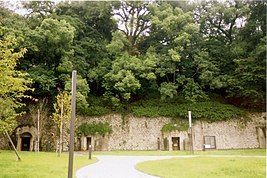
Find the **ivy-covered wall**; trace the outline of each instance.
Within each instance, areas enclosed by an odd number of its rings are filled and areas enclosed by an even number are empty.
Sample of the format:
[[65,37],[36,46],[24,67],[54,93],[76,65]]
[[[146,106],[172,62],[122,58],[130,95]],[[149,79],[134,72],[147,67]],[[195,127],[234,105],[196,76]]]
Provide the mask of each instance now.
[[[145,117],[123,116],[116,114],[111,114],[101,117],[83,117],[78,119],[79,124],[86,123],[109,123],[112,130],[112,132],[105,134],[105,140],[107,140],[105,147],[106,150],[155,150],[159,148],[163,150],[164,148],[164,138],[168,143],[168,149],[172,151],[172,137],[179,137],[180,139],[179,146],[181,150],[185,149],[186,142],[188,139],[188,131],[185,127],[186,123],[181,126],[177,125],[170,125],[173,123],[173,119],[164,117],[149,118]],[[257,148],[261,147],[258,138],[259,134],[257,130],[258,127],[264,127],[266,117],[264,113],[258,113],[256,114],[249,114],[250,121],[243,122],[243,120],[232,119],[225,121],[220,121],[211,123],[201,120],[193,123],[193,129],[194,149],[199,150],[203,149],[203,136],[215,136],[217,149]],[[168,128],[172,128],[169,131]]]

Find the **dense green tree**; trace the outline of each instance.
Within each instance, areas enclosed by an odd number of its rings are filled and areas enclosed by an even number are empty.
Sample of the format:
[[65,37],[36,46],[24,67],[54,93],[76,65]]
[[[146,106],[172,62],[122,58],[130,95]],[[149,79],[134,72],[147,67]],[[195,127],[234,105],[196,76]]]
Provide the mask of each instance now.
[[101,2],[84,1],[55,3],[51,2],[25,2],[24,7],[30,13],[24,17],[2,8],[0,10],[0,37],[12,36],[16,38],[18,43],[11,45],[15,52],[27,47],[27,52],[16,66],[16,70],[23,70],[28,72],[33,81],[34,91],[29,92],[30,95],[39,98],[48,98],[53,101],[60,91],[70,91],[70,75],[72,70],[77,70],[79,75],[78,79],[77,110],[79,115],[86,115],[94,109],[94,104],[87,101],[95,101],[97,97],[105,98],[113,102],[103,102],[108,104],[112,103],[118,106],[122,103],[126,105],[137,100],[142,100],[151,96],[169,101],[178,95],[185,101],[197,101],[209,99],[216,95],[240,105],[246,103],[261,104],[265,103],[266,78],[265,74],[266,60],[266,1],[217,1],[188,2],[164,2],[160,1],[146,2],[129,1]]
[[[151,29],[148,45],[153,45],[158,59],[157,67],[156,71],[157,75],[157,81],[160,86],[159,90],[163,98],[167,96],[171,97],[179,91],[186,99],[194,101],[197,99],[206,98],[206,96],[199,85],[197,79],[197,68],[195,64],[195,56],[199,53],[198,40],[200,40],[198,25],[194,23],[193,15],[191,11],[185,12],[180,7],[175,7],[167,3],[163,3],[159,6],[155,5],[150,5],[151,15]],[[187,90],[191,88],[190,92]],[[191,90],[193,86],[194,90]]]
[[107,52],[105,47],[107,44],[107,42],[111,40],[111,34],[116,25],[114,20],[112,19],[111,8],[110,3],[106,2],[89,2],[81,2],[61,3],[57,6],[56,13],[59,16],[56,18],[65,20],[69,23],[76,29],[75,34],[73,46],[74,54],[75,58],[72,61],[74,68],[81,74],[83,78],[86,78],[89,70],[97,65],[102,59],[107,57]]
[[30,89],[29,85],[32,83],[27,73],[16,70],[16,66],[19,59],[23,56],[27,49],[20,49],[19,51],[15,51],[12,47],[15,43],[15,39],[11,37],[7,37],[0,40],[0,89],[1,87],[0,94],[0,132],[10,131],[16,127],[16,118],[20,113],[17,109],[22,106],[22,99],[28,96],[24,93]]
[[220,2],[212,1],[203,4],[197,9],[200,25],[201,32],[204,39],[202,45],[202,53],[198,57],[197,64],[199,68],[201,84],[225,96],[236,98],[240,100],[237,104],[240,104],[245,101],[250,103],[254,101],[259,102],[264,102],[265,94],[265,71],[266,57],[264,57],[266,53],[265,45],[266,31],[266,2],[256,2],[234,1]]
[[230,83],[228,91],[231,96],[242,98],[246,100],[246,104],[253,103],[264,103],[266,96],[266,10],[267,2],[250,2],[249,7],[250,13],[246,21],[246,25],[241,29],[236,41],[232,46],[233,49],[231,51],[234,55],[234,60],[236,67]]
[[37,27],[31,32],[27,38],[33,42],[29,48],[29,53],[25,57],[21,65],[26,67],[30,75],[33,79],[36,92],[37,96],[41,97],[45,95],[52,96],[56,94],[57,88],[60,89],[64,88],[64,82],[68,76],[72,69],[71,60],[73,56],[73,52],[71,48],[74,36],[74,32],[75,30],[70,24],[63,20],[59,20],[48,18],[42,21],[41,25]]

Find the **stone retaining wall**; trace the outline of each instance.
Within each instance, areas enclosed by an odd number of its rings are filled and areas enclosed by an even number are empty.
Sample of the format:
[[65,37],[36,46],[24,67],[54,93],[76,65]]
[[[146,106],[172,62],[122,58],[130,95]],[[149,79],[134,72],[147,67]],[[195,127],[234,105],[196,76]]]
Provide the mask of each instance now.
[[[115,114],[100,117],[78,118],[78,125],[85,122],[91,123],[92,122],[109,122],[113,130],[111,134],[100,137],[101,136],[92,136],[93,146],[94,148],[95,142],[104,144],[97,149],[104,150],[149,150],[164,149],[164,138],[167,144],[167,150],[172,150],[173,146],[172,139],[174,137],[179,137],[179,149],[181,150],[188,149],[188,132],[179,132],[177,131],[169,133],[162,133],[161,129],[165,124],[170,122],[172,119],[163,117],[155,118],[136,118],[132,116],[125,116],[123,119],[121,115]],[[213,123],[201,122],[199,121],[193,124],[193,144],[195,150],[203,150],[204,136],[215,136],[216,145],[216,149],[227,149],[250,148],[257,148],[265,146],[266,132],[264,133],[264,127],[266,130],[266,117],[265,113],[260,113],[256,114],[251,114],[252,121],[245,124],[234,120]],[[259,132],[257,128],[261,128],[262,133]],[[80,149],[84,150],[85,146]],[[83,145],[87,145],[83,141]]]
[[[184,150],[188,150],[190,146],[189,132],[185,131],[182,132],[176,131],[168,133],[162,133],[161,129],[167,123],[172,122],[170,118],[161,117],[155,118],[145,118],[147,117],[137,118],[130,115],[123,117],[118,114],[111,114],[100,117],[78,117],[76,121],[76,127],[83,123],[102,122],[108,122],[112,128],[112,133],[104,135],[86,135],[76,139],[76,150],[88,150],[88,145],[87,140],[91,140],[91,145],[94,150],[155,150],[159,149],[164,150],[171,150],[175,149]],[[249,114],[252,120],[245,124],[237,120],[232,120],[221,122],[210,123],[199,121],[193,123],[193,140],[194,150],[203,150],[204,136],[211,136],[215,139],[216,149],[229,149],[252,148],[266,148],[266,113],[257,113],[255,114]],[[51,137],[51,132],[45,132],[42,137],[41,143],[45,143],[46,135],[51,145],[56,145],[55,136]],[[7,139],[0,135],[0,149],[3,149],[7,147],[8,143]],[[67,138],[65,138],[64,151],[68,148]],[[174,139],[178,140],[176,144]]]

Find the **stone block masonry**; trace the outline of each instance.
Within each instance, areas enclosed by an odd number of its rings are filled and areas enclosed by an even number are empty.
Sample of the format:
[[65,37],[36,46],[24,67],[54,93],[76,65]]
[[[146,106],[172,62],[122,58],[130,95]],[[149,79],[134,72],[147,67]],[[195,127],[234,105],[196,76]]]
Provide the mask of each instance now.
[[[130,115],[122,117],[120,114],[110,114],[102,117],[78,117],[76,121],[76,129],[81,123],[104,122],[108,122],[112,129],[112,133],[103,135],[84,135],[79,138],[76,138],[76,150],[87,150],[89,145],[92,145],[93,150],[145,150],[187,150],[190,148],[189,131],[182,131],[162,132],[161,130],[164,125],[171,122],[172,119],[164,117],[150,118],[143,117],[139,118]],[[266,113],[255,113],[249,115],[252,120],[244,124],[237,119],[236,120],[232,119],[227,121],[210,123],[202,121],[193,122],[193,142],[194,150],[211,149],[209,148],[220,149],[231,149],[254,148],[266,148]],[[22,148],[22,145],[27,145],[22,149],[33,150],[32,142],[34,139],[35,133],[28,130],[16,134],[18,148]],[[48,140],[50,144],[55,146],[50,151],[55,149],[56,142],[55,136],[51,137],[51,132],[45,132],[41,138],[41,144]],[[8,142],[6,138],[0,135],[0,149],[6,149],[8,146]],[[68,137],[67,130],[64,131],[64,151],[67,151],[68,147]],[[45,146],[43,150],[49,150]],[[31,140],[27,139],[30,134]],[[28,132],[28,135],[23,134]]]
[[[183,132],[175,131],[168,133],[163,133],[161,130],[164,125],[172,121],[170,118],[161,117],[155,118],[144,118],[146,117],[137,118],[130,115],[123,118],[120,114],[111,114],[101,117],[79,117],[77,121],[77,125],[85,122],[89,123],[94,122],[108,122],[112,128],[112,134],[101,136],[90,136],[92,141],[93,148],[96,147],[96,150],[155,150],[159,149],[164,150],[181,150],[188,149],[188,132],[184,131]],[[213,143],[216,149],[229,149],[252,148],[261,148],[265,147],[266,131],[266,113],[257,113],[255,114],[249,114],[252,120],[245,124],[237,120],[233,120],[211,123],[199,121],[193,123],[193,140],[194,150],[202,150],[204,143],[208,149]],[[85,150],[86,140],[84,138],[89,136],[83,136],[83,141],[81,150]],[[212,138],[211,143],[205,143],[208,142],[206,138]]]

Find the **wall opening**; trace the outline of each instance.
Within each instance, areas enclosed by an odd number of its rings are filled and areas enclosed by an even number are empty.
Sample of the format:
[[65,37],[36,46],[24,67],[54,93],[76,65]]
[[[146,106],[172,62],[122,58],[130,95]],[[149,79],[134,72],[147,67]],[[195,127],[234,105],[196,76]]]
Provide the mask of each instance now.
[[180,137],[172,137],[172,150],[180,150]]
[[204,136],[204,149],[216,149],[216,141],[215,136]]
[[165,136],[163,143],[164,141],[163,146],[164,144],[164,150],[169,150],[169,143],[167,138]]
[[86,144],[87,142],[86,146],[87,144],[86,149],[89,150],[89,145],[92,145],[92,138],[90,137],[86,137]]
[[21,134],[20,138],[21,136],[21,151],[30,151],[31,140],[32,136],[30,133],[26,132],[22,134]]

